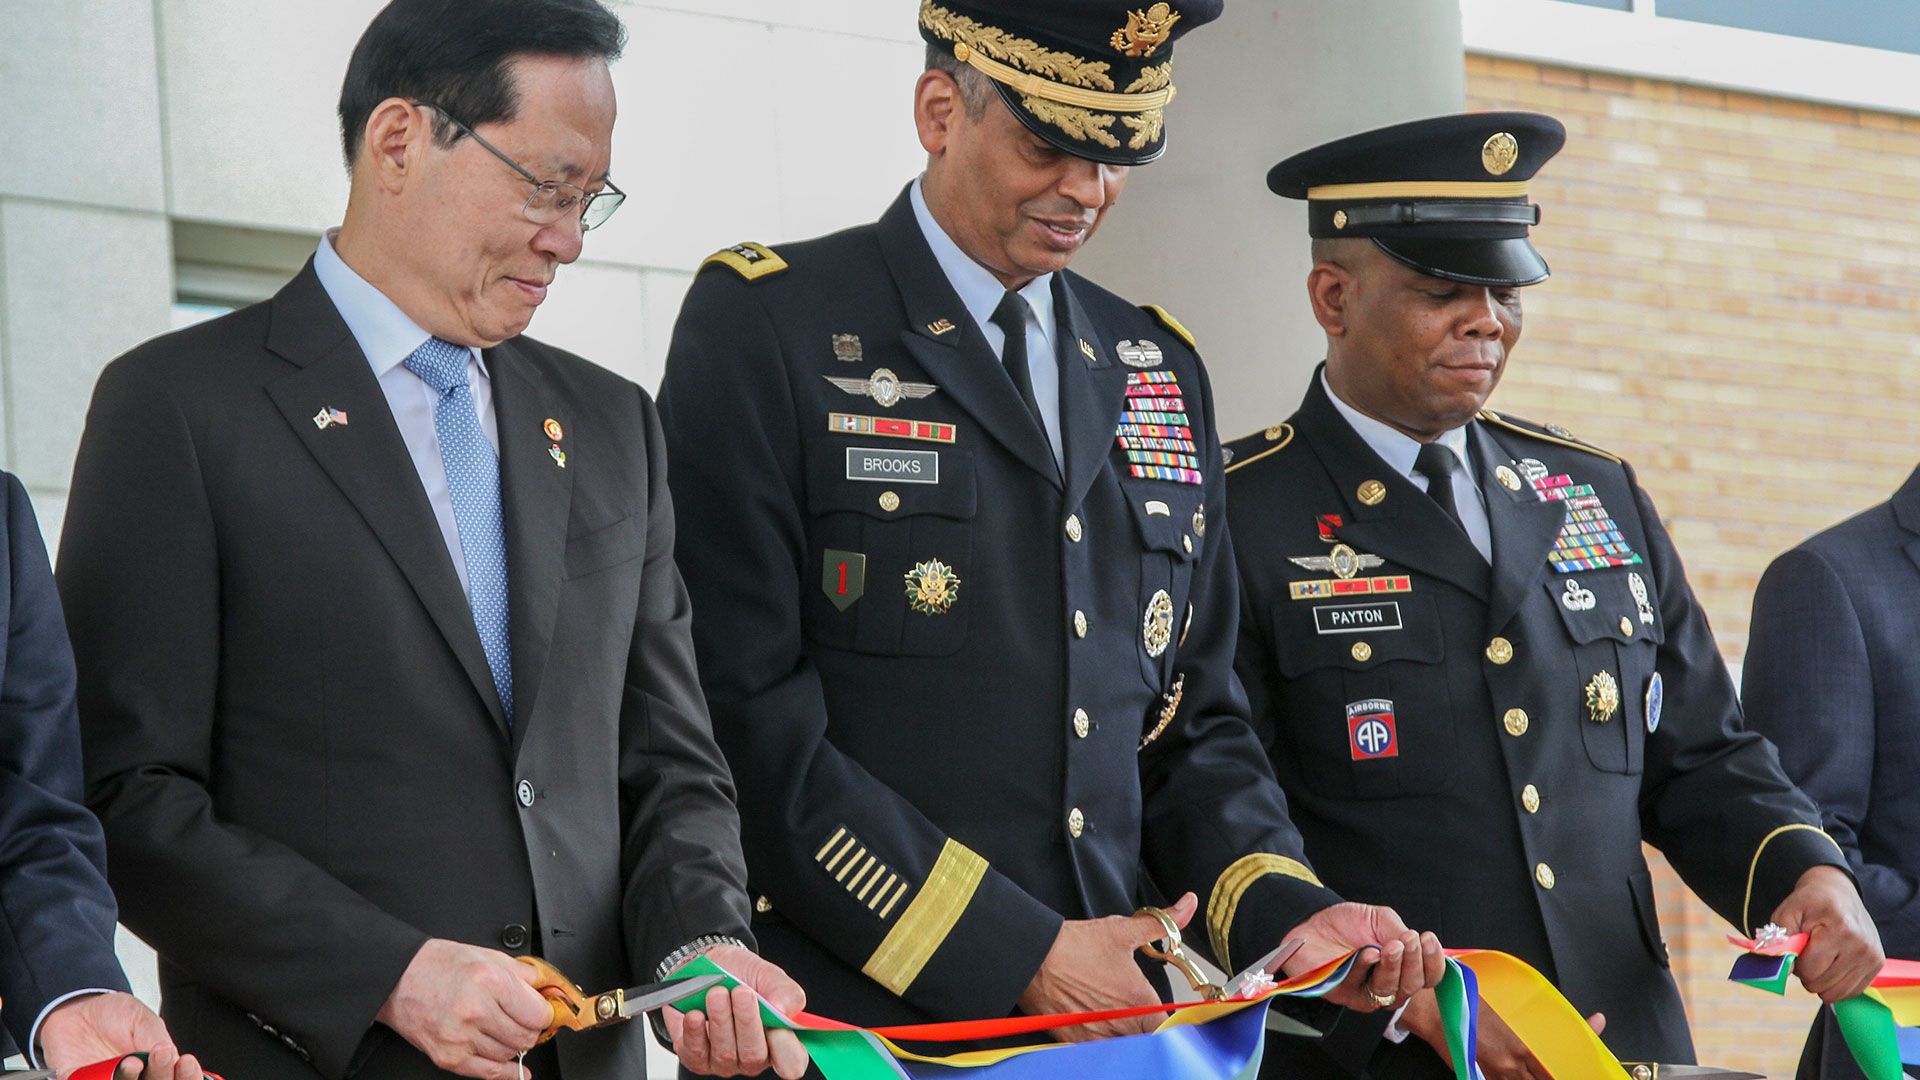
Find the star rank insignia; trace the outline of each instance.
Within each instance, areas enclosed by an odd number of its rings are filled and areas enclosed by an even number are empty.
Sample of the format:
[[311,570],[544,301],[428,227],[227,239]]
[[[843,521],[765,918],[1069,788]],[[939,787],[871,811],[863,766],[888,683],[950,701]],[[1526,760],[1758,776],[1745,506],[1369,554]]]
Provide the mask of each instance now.
[[869,397],[884,408],[890,408],[902,401],[922,399],[936,392],[940,388],[930,383],[903,382],[889,368],[878,368],[865,379],[822,376],[831,384],[851,395]]
[[935,558],[917,564],[904,575],[907,595],[911,609],[929,616],[946,613],[957,599],[957,591],[961,582],[954,569]]

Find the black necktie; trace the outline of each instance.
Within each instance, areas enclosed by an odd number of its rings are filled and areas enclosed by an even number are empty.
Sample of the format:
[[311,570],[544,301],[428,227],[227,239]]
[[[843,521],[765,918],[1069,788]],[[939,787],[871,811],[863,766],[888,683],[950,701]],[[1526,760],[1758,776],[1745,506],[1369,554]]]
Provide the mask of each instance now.
[[1041,430],[1045,432],[1045,426],[1034,391],[1028,361],[1026,330],[1026,320],[1030,307],[1017,292],[1007,291],[991,318],[992,322],[1005,332],[1005,344],[1002,351],[1002,361],[1014,386]]
[[1436,442],[1423,444],[1417,455],[1414,467],[1415,471],[1427,477],[1429,482],[1427,493],[1452,520],[1464,529],[1464,524],[1456,503],[1452,478],[1455,456],[1451,450]]

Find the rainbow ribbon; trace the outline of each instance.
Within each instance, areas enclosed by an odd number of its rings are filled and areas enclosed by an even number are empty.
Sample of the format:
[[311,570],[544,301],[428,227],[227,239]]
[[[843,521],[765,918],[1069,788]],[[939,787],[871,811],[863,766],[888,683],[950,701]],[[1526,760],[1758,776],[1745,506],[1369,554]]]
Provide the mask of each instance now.
[[[1920,1065],[1920,964],[1913,961],[1887,961],[1864,994],[1834,1003],[1834,1016],[1841,1035],[1868,1080],[1906,1080],[1902,1065]],[[1728,934],[1727,941],[1744,949],[1726,978],[1774,994],[1786,994],[1795,959],[1807,945],[1807,934],[1794,934],[1765,943]]]
[[[1920,1065],[1920,962],[1889,959],[1864,994],[1831,1005],[1845,1042],[1868,1080],[1904,1080],[1903,1065]],[[1783,996],[1795,960],[1806,944],[1809,935],[1801,933],[1763,944],[1752,939],[1728,935],[1729,942],[1746,950],[1734,963],[1728,979]]]
[[[931,1080],[967,1070],[968,1080],[1107,1080],[1115,1076],[1151,1076],[1177,1080],[1249,1080],[1256,1075],[1264,1049],[1266,1005],[1275,997],[1320,997],[1340,985],[1356,960],[1350,956],[1241,998],[1080,1013],[864,1029],[804,1012],[788,1016],[761,1001],[763,1023],[795,1031],[827,1080]],[[1472,950],[1450,953],[1437,996],[1457,1080],[1484,1080],[1476,1063],[1478,1009],[1483,999],[1521,1038],[1556,1080],[1628,1080],[1624,1069],[1567,1000],[1532,967],[1502,952]],[[1048,1043],[929,1056],[903,1048],[896,1040],[923,1042],[965,1041],[1030,1034],[1068,1026],[1165,1012],[1171,1014],[1153,1033],[1077,1043]],[[678,977],[719,973],[730,987],[738,983],[723,969],[703,957],[681,968]],[[702,998],[691,997],[680,1007],[700,1009]]]

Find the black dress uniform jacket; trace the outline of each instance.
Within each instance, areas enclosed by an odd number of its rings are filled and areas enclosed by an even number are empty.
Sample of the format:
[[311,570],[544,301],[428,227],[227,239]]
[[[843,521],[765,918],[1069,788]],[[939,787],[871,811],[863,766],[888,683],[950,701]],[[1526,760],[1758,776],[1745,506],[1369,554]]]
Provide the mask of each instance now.
[[[1198,893],[1217,955],[1230,964],[1254,960],[1302,918],[1337,899],[1314,880],[1246,715],[1245,699],[1231,668],[1237,597],[1207,385],[1198,358],[1170,325],[1067,272],[1056,277],[1065,478],[1041,430],[939,267],[903,193],[879,223],[777,250],[742,244],[697,276],[677,324],[661,397],[681,526],[678,556],[696,607],[695,637],[716,731],[740,782],[743,828],[762,950],[801,980],[816,1011],[863,1024],[1008,1014],[1051,946],[1062,920],[1130,913],[1149,896],[1148,874],[1167,896]],[[1205,483],[1136,478],[1115,438],[1132,376],[1172,376],[1182,394]],[[950,425],[951,443],[835,430],[831,413]],[[858,481],[870,463],[911,449],[937,455],[937,482]],[[938,391],[887,406],[828,381],[869,379],[879,368]],[[959,578],[950,605],[916,603],[906,576],[935,559]],[[1117,344],[1155,342],[1164,361],[1151,369],[1122,364]],[[1177,682],[1184,690],[1172,722],[1142,750]]]
[[[501,510],[508,555],[515,722],[507,724],[453,561],[374,371],[309,265],[272,300],[145,344],[109,365],[97,385],[77,463],[58,572],[77,654],[89,800],[103,819],[124,921],[159,951],[163,1014],[181,1047],[232,1077],[402,1078],[446,1075],[374,1017],[423,942],[431,936],[545,957],[581,984],[599,989],[647,980],[668,953],[704,933],[747,935],[748,901],[730,780],[700,700],[656,413],[640,388],[575,356],[523,337],[485,351],[499,428]],[[564,1077],[644,1076],[646,1025],[633,1024],[549,1043]],[[322,427],[312,417],[325,407],[346,418]]]
[[[1845,865],[1812,803],[1783,776],[1772,745],[1745,730],[1731,681],[1671,541],[1627,464],[1532,424],[1487,413],[1469,426],[1470,468],[1484,493],[1492,535],[1492,566],[1428,495],[1388,467],[1336,410],[1317,374],[1300,410],[1287,422],[1234,443],[1228,490],[1244,588],[1238,664],[1259,730],[1325,881],[1352,899],[1395,906],[1411,926],[1435,930],[1448,946],[1500,949],[1527,961],[1556,983],[1582,1014],[1606,1013],[1605,1041],[1622,1060],[1692,1062],[1693,1050],[1656,917],[1643,840],[1661,849],[1692,888],[1742,930],[1762,924],[1810,866]],[[1548,559],[1570,512],[1589,522],[1610,516],[1638,564],[1557,571]],[[1339,573],[1300,567],[1291,558],[1326,556],[1338,545],[1384,560],[1347,580],[1384,579],[1383,591],[1323,596]],[[1412,1038],[1385,1073],[1442,1072],[1438,1057]],[[1393,744],[1365,737],[1366,718],[1391,717]],[[1590,685],[1603,706],[1609,679],[1617,701],[1602,719],[1587,700]],[[1567,499],[1541,498],[1533,481],[1571,489]],[[1659,679],[1665,704],[1648,715],[1649,688]]]

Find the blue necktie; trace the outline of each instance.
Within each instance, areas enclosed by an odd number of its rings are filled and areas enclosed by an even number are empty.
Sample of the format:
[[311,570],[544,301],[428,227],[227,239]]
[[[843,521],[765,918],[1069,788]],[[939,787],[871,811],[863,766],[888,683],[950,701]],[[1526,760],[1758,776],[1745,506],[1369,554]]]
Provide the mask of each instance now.
[[498,455],[482,430],[467,376],[470,349],[432,337],[404,360],[404,366],[440,393],[435,409],[435,425],[467,573],[468,598],[478,632],[509,726],[514,716],[509,636],[509,610],[507,560],[501,511]]

